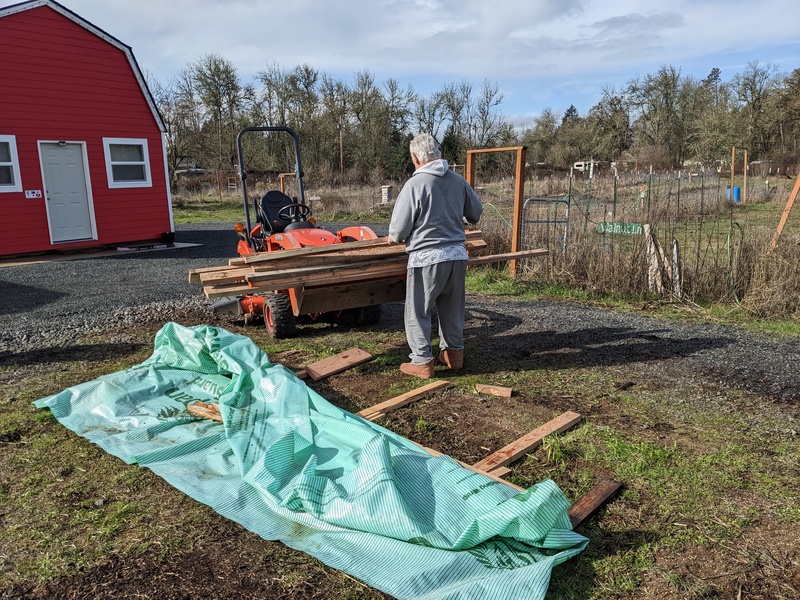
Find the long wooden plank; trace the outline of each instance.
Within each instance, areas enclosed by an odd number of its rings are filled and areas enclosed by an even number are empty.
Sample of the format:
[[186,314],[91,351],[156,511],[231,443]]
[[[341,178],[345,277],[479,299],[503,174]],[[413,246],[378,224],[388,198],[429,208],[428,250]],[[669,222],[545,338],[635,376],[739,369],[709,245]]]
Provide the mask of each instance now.
[[201,275],[208,273],[212,273],[227,269],[230,267],[226,265],[227,266],[213,266],[197,268],[189,270],[188,277],[188,283],[197,283],[201,282]]
[[[356,250],[382,246],[388,246],[388,237],[384,236],[373,240],[362,240],[337,244],[333,244],[328,246],[306,247],[298,249],[286,250],[278,252],[267,252],[248,255],[240,258],[243,264],[248,264],[276,260],[281,260],[293,256],[306,256],[318,254],[336,253],[348,250]],[[466,231],[466,237],[467,241],[481,239],[483,234],[481,230]],[[403,245],[397,245],[399,251],[404,251]]]
[[543,439],[549,434],[565,431],[582,420],[582,415],[568,411],[548,422],[487,457],[478,462],[473,466],[484,471],[491,471],[500,466],[505,466],[524,455],[534,448],[541,444]]
[[[321,277],[326,278],[335,277],[337,273],[343,271],[381,269],[389,265],[402,265],[402,271],[406,269],[407,255],[390,256],[383,259],[373,259],[352,263],[340,262],[285,268],[277,268],[270,270],[255,270],[251,267],[233,267],[199,274],[200,280],[203,285],[219,285],[246,281],[251,285],[265,285],[269,283],[270,289],[284,289],[288,285],[281,285],[286,279],[293,281],[299,277],[305,280],[311,280]],[[280,263],[272,263],[277,267]],[[277,281],[278,285],[270,282]]]
[[[386,259],[390,257],[404,256],[406,253],[402,247],[384,245],[370,248],[304,256],[289,256],[270,261],[255,262],[249,265],[253,272],[267,272],[284,269],[321,266],[346,265]],[[272,254],[281,254],[280,250]]]
[[796,177],[795,183],[783,212],[777,228],[769,246],[768,253],[771,253],[775,248],[790,214],[794,203],[800,192],[800,177]]
[[403,273],[406,269],[407,256],[402,254],[397,256],[388,256],[382,259],[347,265],[347,264],[324,265],[284,269],[272,271],[257,271],[247,275],[246,279],[250,284],[278,281],[299,278],[312,279],[320,276],[337,279],[340,274],[372,272],[380,272],[390,269],[396,271],[398,266]]
[[[405,276],[406,269],[403,263],[393,264],[381,264],[369,266],[359,265],[330,270],[335,272],[318,271],[313,273],[299,273],[280,277],[268,276],[262,279],[257,275],[248,276],[249,285],[213,285],[205,286],[204,291],[207,297],[211,299],[242,294],[259,293],[277,289],[283,289],[305,285],[332,285],[384,277]],[[505,261],[512,257],[523,258],[547,254],[548,250],[534,250],[477,257],[471,257],[468,262],[469,266]]]
[[[456,459],[452,459],[454,460],[463,467],[474,472],[485,476],[502,484],[510,487],[520,492],[524,492],[526,488],[525,488],[504,480],[500,477],[490,472],[484,471],[474,466]],[[412,443],[433,456],[442,456],[442,453],[427,447],[423,446],[412,441]]]
[[360,348],[354,348],[306,366],[303,370],[315,381],[340,372],[359,364],[363,363],[372,359],[372,355]]
[[441,380],[426,385],[372,406],[362,410],[356,414],[368,420],[374,420],[384,416],[390,412],[418,400],[432,392],[450,387],[449,381]]
[[217,285],[221,284],[245,281],[247,275],[252,274],[252,269],[248,267],[243,268],[241,267],[226,267],[223,269],[203,272],[198,274],[199,280],[203,285]]
[[345,250],[383,246],[388,245],[388,239],[383,237],[371,240],[362,240],[329,245],[325,246],[311,246],[295,249],[283,250],[276,252],[268,252],[258,253],[241,257],[241,261],[246,264],[250,264],[268,261],[279,260],[293,256],[304,256],[340,252]]
[[372,268],[365,270],[345,270],[340,272],[335,276],[323,273],[305,276],[301,275],[281,278],[274,278],[266,282],[254,281],[252,285],[246,284],[216,285],[204,286],[204,294],[210,299],[243,294],[264,293],[274,290],[308,285],[310,286],[335,285],[375,279],[399,277],[405,277],[407,267],[403,264]]
[[503,262],[509,260],[524,258],[528,258],[546,255],[550,252],[546,249],[532,249],[534,250],[529,250],[505,253],[469,258],[469,266],[474,266],[499,262]]
[[[361,262],[387,255],[405,255],[405,248],[400,245],[390,246],[386,245],[360,248],[329,253],[306,255],[298,255],[293,251],[282,251],[269,253],[274,260],[267,260],[246,264],[244,260],[232,259],[225,265],[196,268],[189,271],[188,283],[220,284],[243,279],[247,273],[285,268],[318,266],[322,265],[331,266],[337,264],[349,264]],[[481,239],[466,241],[466,249],[470,252],[487,247],[487,243]]]
[[622,483],[616,481],[611,479],[601,479],[598,483],[572,505],[568,512],[573,528],[577,527],[596,511],[600,507],[614,496],[622,488]]

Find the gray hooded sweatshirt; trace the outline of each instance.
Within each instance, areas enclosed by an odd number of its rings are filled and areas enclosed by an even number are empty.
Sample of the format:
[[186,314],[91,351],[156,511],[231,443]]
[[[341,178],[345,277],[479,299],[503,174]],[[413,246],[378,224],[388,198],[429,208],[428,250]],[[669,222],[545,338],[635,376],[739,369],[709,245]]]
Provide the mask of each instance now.
[[438,159],[421,166],[404,185],[396,200],[389,227],[389,239],[394,243],[405,242],[407,252],[443,247],[466,242],[463,219],[476,224],[482,213],[482,203],[476,193],[463,177],[450,169],[446,160]]

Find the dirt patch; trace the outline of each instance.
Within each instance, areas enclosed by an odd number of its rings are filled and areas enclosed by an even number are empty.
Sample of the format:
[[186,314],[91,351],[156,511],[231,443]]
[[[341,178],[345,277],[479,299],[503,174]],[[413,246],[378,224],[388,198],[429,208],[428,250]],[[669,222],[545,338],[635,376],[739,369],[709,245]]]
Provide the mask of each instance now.
[[[472,464],[569,409],[582,415],[585,421],[512,464],[509,480],[524,487],[551,477],[573,501],[603,476],[624,482],[624,492],[580,527],[591,542],[584,552],[554,570],[549,598],[800,598],[800,572],[797,539],[800,469],[797,462],[799,421],[794,397],[799,386],[800,345],[791,340],[772,340],[719,326],[666,324],[638,315],[627,315],[561,303],[522,303],[470,298],[467,328],[467,360],[464,372],[436,371],[453,385],[381,418],[380,424],[412,441]],[[7,584],[0,598],[327,598],[388,598],[384,594],[279,543],[266,541],[190,500],[144,469],[121,464],[30,407],[31,400],[147,358],[156,320],[141,326],[128,326],[77,337],[67,346],[29,348],[0,355],[0,525],[9,537],[0,540],[0,575]],[[275,360],[296,371],[310,362],[356,346],[370,350],[375,360],[309,386],[332,403],[353,413],[424,384],[398,373],[397,366],[407,358],[399,307],[389,309],[378,327],[357,330],[324,323],[302,330],[294,341],[275,342],[259,330],[215,320],[235,332],[249,335]],[[75,524],[76,516],[90,514],[101,520],[125,503],[136,509],[100,548],[82,538],[100,527],[93,521]],[[512,387],[511,398],[476,393],[475,382]],[[187,326],[206,320],[199,312],[176,315]],[[34,462],[38,446],[50,444],[47,463]]]

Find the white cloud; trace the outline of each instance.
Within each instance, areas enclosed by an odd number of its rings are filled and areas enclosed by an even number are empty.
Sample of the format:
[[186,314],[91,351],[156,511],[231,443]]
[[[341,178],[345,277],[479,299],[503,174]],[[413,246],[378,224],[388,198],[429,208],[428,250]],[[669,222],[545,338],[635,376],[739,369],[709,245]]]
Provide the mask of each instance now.
[[723,68],[723,77],[730,77],[750,61],[771,62],[787,72],[800,66],[800,47],[797,30],[800,19],[800,3],[795,0],[765,0],[755,3],[738,0],[677,0],[661,8],[643,0],[369,0],[294,0],[290,2],[270,0],[61,0],[67,7],[132,47],[142,67],[163,81],[206,54],[219,54],[231,60],[245,80],[271,63],[290,67],[304,63],[348,81],[358,70],[374,71],[379,82],[391,77],[428,94],[446,83],[466,79],[476,86],[486,79],[497,82],[505,96],[503,110],[517,114],[536,113],[549,106],[558,111],[574,103],[583,112],[598,100],[604,86],[620,86],[636,75],[651,73],[667,63],[703,77],[714,67]]

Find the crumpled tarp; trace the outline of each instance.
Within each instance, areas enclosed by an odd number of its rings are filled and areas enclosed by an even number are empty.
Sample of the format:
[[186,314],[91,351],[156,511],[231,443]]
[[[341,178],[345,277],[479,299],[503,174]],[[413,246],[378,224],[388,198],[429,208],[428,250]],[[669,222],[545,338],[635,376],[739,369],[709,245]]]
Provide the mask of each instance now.
[[[584,549],[588,540],[572,531],[567,512],[570,502],[550,479],[521,492],[467,469],[448,456],[431,456],[400,436],[330,404],[285,367],[275,364],[248,338],[206,325],[187,327],[168,322],[156,335],[153,355],[140,365],[87,382],[35,402],[36,407],[48,407],[62,424],[130,464],[146,466],[185,493],[268,540],[279,540],[398,598],[435,599],[540,598],[546,593],[552,568]],[[186,411],[187,404],[197,401],[218,402],[224,423],[197,418]]]

